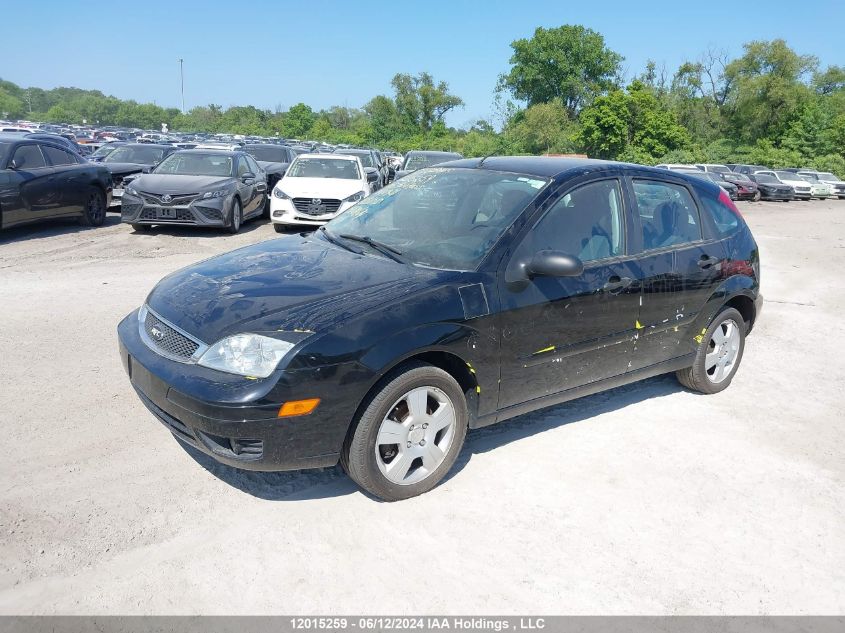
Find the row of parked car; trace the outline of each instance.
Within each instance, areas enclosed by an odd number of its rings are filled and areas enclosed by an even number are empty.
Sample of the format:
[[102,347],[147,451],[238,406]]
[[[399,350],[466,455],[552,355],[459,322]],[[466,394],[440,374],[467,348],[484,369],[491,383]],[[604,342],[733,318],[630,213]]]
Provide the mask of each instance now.
[[172,143],[132,143],[121,141],[105,144],[87,159],[76,152],[66,139],[53,133],[12,131],[0,134],[0,229],[51,218],[78,217],[85,225],[103,225],[108,208],[119,208],[122,220],[141,232],[156,224],[171,224],[218,227],[237,233],[245,220],[271,213],[278,231],[289,225],[317,226],[336,216],[355,202],[415,169],[460,157],[453,153],[411,152],[404,157],[366,148],[324,147],[317,153],[307,146],[272,143],[219,142],[193,143],[189,150]]
[[845,199],[845,182],[831,172],[821,172],[807,168],[772,169],[764,166],[739,164],[661,164],[657,167],[713,181],[727,191],[732,200],[802,200],[834,198]]

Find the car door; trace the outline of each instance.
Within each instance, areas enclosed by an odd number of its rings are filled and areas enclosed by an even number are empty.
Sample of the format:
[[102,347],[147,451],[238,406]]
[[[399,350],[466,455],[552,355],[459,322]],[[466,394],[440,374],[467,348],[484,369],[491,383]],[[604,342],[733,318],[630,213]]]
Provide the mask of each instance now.
[[[627,254],[626,236],[630,229],[622,188],[621,173],[611,172],[611,176],[579,183],[551,198],[540,218],[519,242],[510,258],[505,261],[499,274],[499,291],[501,303],[501,377],[499,407],[503,408],[625,373],[631,357],[639,299],[631,259]],[[535,277],[529,280],[520,272],[524,263],[544,249],[575,255],[584,262],[583,274],[572,277]]]
[[636,278],[642,292],[637,325],[638,334],[632,359],[631,370],[647,367],[688,353],[688,346],[681,345],[683,337],[703,306],[702,296],[712,291],[719,278],[719,263],[724,256],[722,247],[717,243],[705,240],[700,213],[692,187],[680,179],[670,182],[648,176],[634,177],[629,181],[635,227],[631,241],[632,247],[641,253],[636,260]]
[[41,149],[53,170],[56,185],[59,191],[59,207],[56,212],[63,215],[80,213],[84,210],[90,190],[84,169],[68,151],[48,144],[42,144]]
[[19,145],[14,151],[9,160],[10,189],[18,191],[18,195],[12,197],[9,202],[4,201],[4,224],[9,225],[52,217],[60,208],[60,191],[56,184],[53,169],[47,165],[46,160],[38,144],[33,142]]
[[254,211],[255,203],[254,198],[255,194],[254,179],[244,181],[243,177],[251,171],[244,155],[237,157],[236,173],[237,185],[239,191],[241,195],[243,216],[247,216]]
[[266,194],[268,193],[267,178],[267,174],[255,160],[252,156],[246,155],[245,157],[249,170],[256,175],[253,186],[254,202],[255,202],[253,211],[256,212],[263,210],[266,199]]

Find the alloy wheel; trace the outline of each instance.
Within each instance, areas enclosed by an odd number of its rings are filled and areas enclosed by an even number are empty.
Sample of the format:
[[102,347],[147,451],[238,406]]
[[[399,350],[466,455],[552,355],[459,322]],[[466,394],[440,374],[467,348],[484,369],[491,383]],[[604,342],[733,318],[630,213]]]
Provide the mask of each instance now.
[[731,319],[726,319],[712,332],[704,362],[705,371],[708,378],[712,383],[717,384],[722,382],[730,376],[735,366],[740,347],[740,335],[738,323]]

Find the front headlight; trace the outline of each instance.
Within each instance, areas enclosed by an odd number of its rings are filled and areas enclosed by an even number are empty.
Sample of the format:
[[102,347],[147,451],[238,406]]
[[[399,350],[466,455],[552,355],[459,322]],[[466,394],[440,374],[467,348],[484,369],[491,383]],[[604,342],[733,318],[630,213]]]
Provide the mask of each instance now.
[[362,191],[360,191],[344,199],[344,202],[357,202],[361,200],[365,197],[365,193]]
[[202,199],[210,199],[214,198],[225,197],[229,192],[227,188],[218,190],[207,192],[203,194]]
[[243,333],[226,338],[211,346],[197,362],[203,366],[225,372],[246,376],[264,378],[272,374],[281,359],[294,347],[294,343],[250,333]]
[[290,199],[290,196],[289,196],[279,188],[275,187],[273,190],[273,194],[276,198],[281,199]]
[[134,189],[131,185],[124,187],[124,195],[128,194],[134,196],[139,197],[139,195],[138,191]]

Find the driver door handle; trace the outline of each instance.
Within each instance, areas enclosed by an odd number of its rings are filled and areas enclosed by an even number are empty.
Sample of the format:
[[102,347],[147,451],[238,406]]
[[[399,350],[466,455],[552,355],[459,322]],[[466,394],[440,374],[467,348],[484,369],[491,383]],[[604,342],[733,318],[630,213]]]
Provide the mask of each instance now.
[[703,269],[709,268],[715,264],[719,261],[719,259],[705,254],[703,254],[698,261],[698,266]]
[[630,286],[633,280],[628,277],[620,277],[616,275],[611,277],[603,287],[604,291],[614,294],[620,292],[629,286]]

